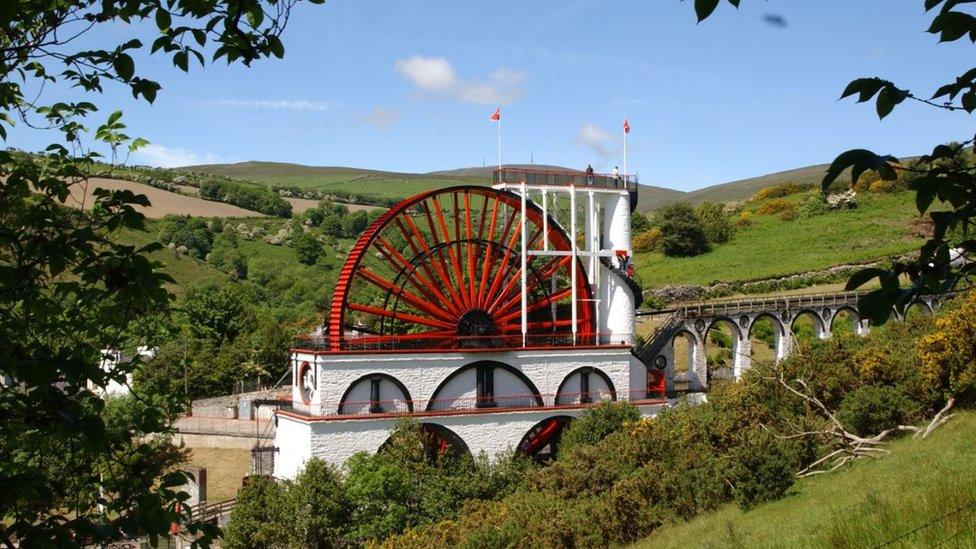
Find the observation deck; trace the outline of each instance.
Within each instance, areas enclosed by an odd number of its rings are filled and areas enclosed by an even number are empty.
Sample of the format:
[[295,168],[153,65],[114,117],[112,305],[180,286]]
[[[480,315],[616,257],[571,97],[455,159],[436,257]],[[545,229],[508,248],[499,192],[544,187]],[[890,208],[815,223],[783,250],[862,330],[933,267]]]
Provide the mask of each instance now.
[[574,187],[590,189],[598,191],[621,191],[636,192],[638,184],[637,176],[633,174],[619,174],[595,173],[589,176],[585,172],[570,170],[552,170],[525,168],[501,168],[493,170],[492,179],[492,185],[496,188],[507,188],[518,187],[523,184],[527,187],[532,189],[555,187]]

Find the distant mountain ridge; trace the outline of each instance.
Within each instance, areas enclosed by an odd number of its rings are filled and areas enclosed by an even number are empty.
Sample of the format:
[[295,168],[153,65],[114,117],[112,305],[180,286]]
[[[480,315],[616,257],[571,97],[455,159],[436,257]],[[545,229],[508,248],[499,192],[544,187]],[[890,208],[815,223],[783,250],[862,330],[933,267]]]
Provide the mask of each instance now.
[[[423,187],[426,180],[431,182],[430,188],[446,186],[452,184],[488,184],[494,166],[473,167],[418,173],[408,173],[335,166],[310,166],[291,163],[247,161],[233,164],[213,164],[181,167],[176,169],[204,173],[209,173],[263,182],[323,188],[356,188],[364,192],[405,197]],[[638,211],[649,212],[669,203],[682,201],[697,204],[705,201],[724,202],[749,198],[759,189],[789,180],[799,184],[819,184],[829,164],[819,164],[710,186],[688,192],[661,187],[641,184],[638,190]],[[504,164],[505,168],[575,171],[579,170],[554,165],[528,164]]]

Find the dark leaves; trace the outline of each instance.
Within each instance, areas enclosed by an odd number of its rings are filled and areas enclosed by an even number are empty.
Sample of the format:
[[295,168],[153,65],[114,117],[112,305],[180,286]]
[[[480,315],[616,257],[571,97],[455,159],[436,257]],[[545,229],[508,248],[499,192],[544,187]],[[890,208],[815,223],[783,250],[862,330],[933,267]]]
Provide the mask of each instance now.
[[897,158],[889,155],[881,156],[864,149],[854,149],[841,154],[831,164],[821,184],[823,192],[827,192],[831,184],[843,173],[848,169],[851,169],[851,181],[857,181],[858,177],[866,171],[871,170],[878,172],[882,179],[893,180],[898,177],[892,164],[898,162]]
[[890,81],[874,77],[857,79],[849,83],[841,95],[842,99],[858,93],[858,103],[869,101],[873,97],[877,95],[876,107],[879,118],[883,118],[889,114],[895,106],[910,96],[910,92],[898,88]]

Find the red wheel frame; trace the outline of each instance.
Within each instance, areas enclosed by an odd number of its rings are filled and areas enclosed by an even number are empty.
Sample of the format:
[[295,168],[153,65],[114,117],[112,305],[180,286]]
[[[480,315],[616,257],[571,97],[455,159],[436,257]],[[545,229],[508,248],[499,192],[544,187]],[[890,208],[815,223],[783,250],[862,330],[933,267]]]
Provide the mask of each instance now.
[[[329,316],[328,329],[331,349],[437,348],[441,349],[521,345],[520,195],[481,186],[458,186],[423,193],[397,204],[371,225],[354,245],[338,279]],[[571,299],[577,300],[577,338],[593,338],[593,297],[581,262],[568,254],[559,256],[529,256],[527,277],[529,345],[546,345],[572,335]],[[543,212],[532,201],[526,201],[526,236],[529,249],[542,248]],[[551,251],[571,252],[571,237],[550,217],[547,226]],[[577,269],[577,292],[573,297],[570,281],[572,268]]]

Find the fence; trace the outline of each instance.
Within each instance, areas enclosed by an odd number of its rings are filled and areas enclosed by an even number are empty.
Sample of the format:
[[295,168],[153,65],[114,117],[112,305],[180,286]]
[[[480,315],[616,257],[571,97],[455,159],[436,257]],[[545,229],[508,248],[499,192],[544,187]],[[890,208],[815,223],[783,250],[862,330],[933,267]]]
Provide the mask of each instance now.
[[294,348],[317,351],[336,350],[346,352],[425,351],[443,351],[461,350],[469,352],[562,347],[627,346],[624,341],[612,342],[609,334],[590,334],[586,335],[566,333],[555,334],[501,335],[473,336],[433,336],[421,333],[383,336],[305,336],[297,338],[294,342]]
[[492,184],[508,184],[517,185],[523,183],[530,185],[569,186],[611,188],[617,188],[630,191],[637,191],[637,179],[634,175],[620,174],[615,176],[611,174],[594,174],[588,177],[585,172],[577,171],[566,171],[512,168],[503,168],[493,170]]

